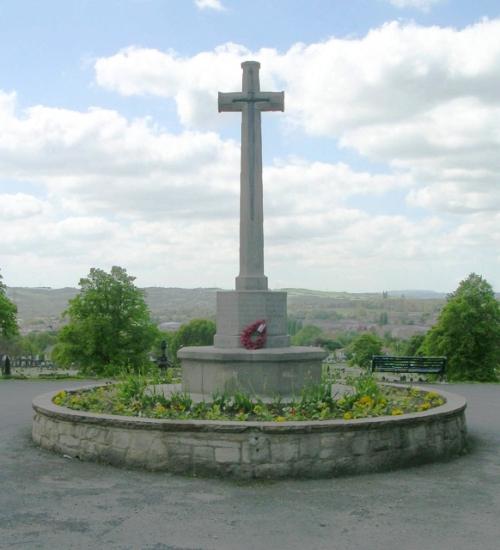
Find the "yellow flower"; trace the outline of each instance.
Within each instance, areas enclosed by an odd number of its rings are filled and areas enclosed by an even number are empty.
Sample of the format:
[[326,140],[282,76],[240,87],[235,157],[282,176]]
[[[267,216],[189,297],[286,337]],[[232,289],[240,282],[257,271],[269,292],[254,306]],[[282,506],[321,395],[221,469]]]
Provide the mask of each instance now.
[[61,405],[67,396],[67,394],[64,390],[59,392],[54,396],[53,401],[56,405]]
[[352,412],[348,411],[344,413],[343,418],[345,420],[349,420],[353,418]]
[[363,406],[367,406],[370,407],[372,406],[374,402],[373,399],[369,396],[365,395],[358,400],[358,403]]
[[117,413],[121,413],[125,411],[125,405],[122,403],[116,403],[113,408],[113,412]]
[[431,408],[431,403],[427,401],[426,401],[419,405],[419,410],[423,411],[427,410]]
[[440,397],[440,396],[437,392],[431,391],[425,395],[425,400],[430,400],[435,399]]
[[153,410],[155,414],[159,415],[163,415],[166,411],[167,410],[161,403],[157,403],[154,408]]
[[278,416],[273,420],[276,422],[282,422],[286,421],[286,418],[282,416]]
[[81,397],[77,395],[74,396],[70,398],[69,405],[72,407],[78,407],[81,403]]
[[391,415],[393,416],[402,415],[403,413],[403,411],[399,408],[394,408],[393,410],[392,408]]

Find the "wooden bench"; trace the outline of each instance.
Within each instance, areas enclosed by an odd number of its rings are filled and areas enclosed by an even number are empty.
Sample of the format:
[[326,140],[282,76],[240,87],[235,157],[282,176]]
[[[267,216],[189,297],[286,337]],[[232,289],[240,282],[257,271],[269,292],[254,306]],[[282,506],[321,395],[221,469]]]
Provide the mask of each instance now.
[[447,358],[445,357],[406,356],[373,356],[371,363],[371,372],[390,372],[395,374],[406,373],[434,374],[438,374],[441,380],[445,373]]

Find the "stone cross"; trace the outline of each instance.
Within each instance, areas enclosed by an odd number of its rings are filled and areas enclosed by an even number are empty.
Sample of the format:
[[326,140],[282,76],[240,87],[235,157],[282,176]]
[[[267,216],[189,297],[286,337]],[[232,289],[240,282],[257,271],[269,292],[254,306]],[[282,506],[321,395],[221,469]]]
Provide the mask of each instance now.
[[263,203],[262,168],[261,111],[284,111],[284,92],[261,92],[259,78],[260,63],[254,61],[246,61],[241,64],[243,71],[242,92],[226,93],[218,93],[218,111],[242,111],[241,142],[240,205],[240,272],[236,280],[236,290],[267,290],[267,278],[264,274]]

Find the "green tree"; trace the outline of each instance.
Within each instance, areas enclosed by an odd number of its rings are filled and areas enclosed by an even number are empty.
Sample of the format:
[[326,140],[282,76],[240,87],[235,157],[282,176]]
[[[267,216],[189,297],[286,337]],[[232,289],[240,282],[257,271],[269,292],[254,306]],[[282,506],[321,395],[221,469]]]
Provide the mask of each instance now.
[[196,346],[208,346],[213,345],[214,338],[216,331],[216,325],[212,320],[202,319],[194,319],[189,322],[181,326],[172,339],[171,346],[171,356],[173,359],[176,366],[179,366],[180,362],[177,358],[177,352],[181,347]]
[[291,338],[292,344],[298,346],[309,346],[315,344],[318,339],[323,335],[322,330],[318,327],[314,325],[305,325]]
[[17,308],[15,304],[10,301],[6,295],[6,287],[2,281],[2,277],[0,273],[0,335],[7,339],[18,334],[18,328],[16,316],[17,316]]
[[373,355],[382,355],[382,350],[383,342],[377,335],[370,333],[363,333],[353,340],[349,347],[350,356],[349,363],[351,365],[357,365],[363,368],[367,368],[370,364]]
[[287,323],[288,333],[291,336],[293,336],[302,328],[303,324],[301,320],[292,317],[288,317]]
[[330,338],[322,336],[320,336],[315,340],[314,344],[323,348],[328,351],[332,352],[338,349],[342,349],[342,344],[337,340]]
[[460,283],[456,291],[449,295],[446,304],[442,310],[437,322],[427,334],[421,347],[425,355],[447,356],[447,379],[452,380],[464,380],[493,381],[497,379],[496,371],[500,365],[500,306],[489,283],[479,275],[473,273]]
[[378,320],[378,324],[384,326],[382,325],[387,325],[389,322],[388,316],[387,312],[383,311],[385,312],[380,313]]
[[423,343],[425,338],[425,334],[416,334],[411,336],[408,340],[404,341],[402,348],[402,355],[407,356],[413,356],[422,355],[421,347]]
[[158,330],[151,320],[149,311],[144,299],[144,293],[133,284],[135,278],[128,275],[124,268],[113,266],[110,274],[100,269],[92,268],[87,278],[82,278],[79,283],[81,290],[79,294],[69,302],[69,306],[64,315],[69,318],[69,323],[61,329],[53,355],[54,360],[58,363],[64,365],[75,363],[85,372],[91,371],[100,374],[112,374],[118,367],[128,367],[136,369],[147,363],[147,356],[158,334]]

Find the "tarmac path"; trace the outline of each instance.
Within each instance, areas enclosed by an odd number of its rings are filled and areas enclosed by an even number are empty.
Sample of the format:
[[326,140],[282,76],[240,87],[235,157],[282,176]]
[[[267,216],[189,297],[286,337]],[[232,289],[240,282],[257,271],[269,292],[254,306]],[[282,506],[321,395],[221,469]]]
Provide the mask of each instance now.
[[496,550],[500,548],[500,385],[488,384],[445,385],[444,389],[464,396],[468,400],[467,419],[471,449],[468,454],[455,460],[385,473],[321,480],[308,480],[235,482],[227,480],[191,478],[162,473],[128,470],[65,458],[36,447],[31,439],[32,399],[37,395],[60,388],[82,385],[86,382],[0,380],[0,549],[52,549],[239,550],[304,550]]

